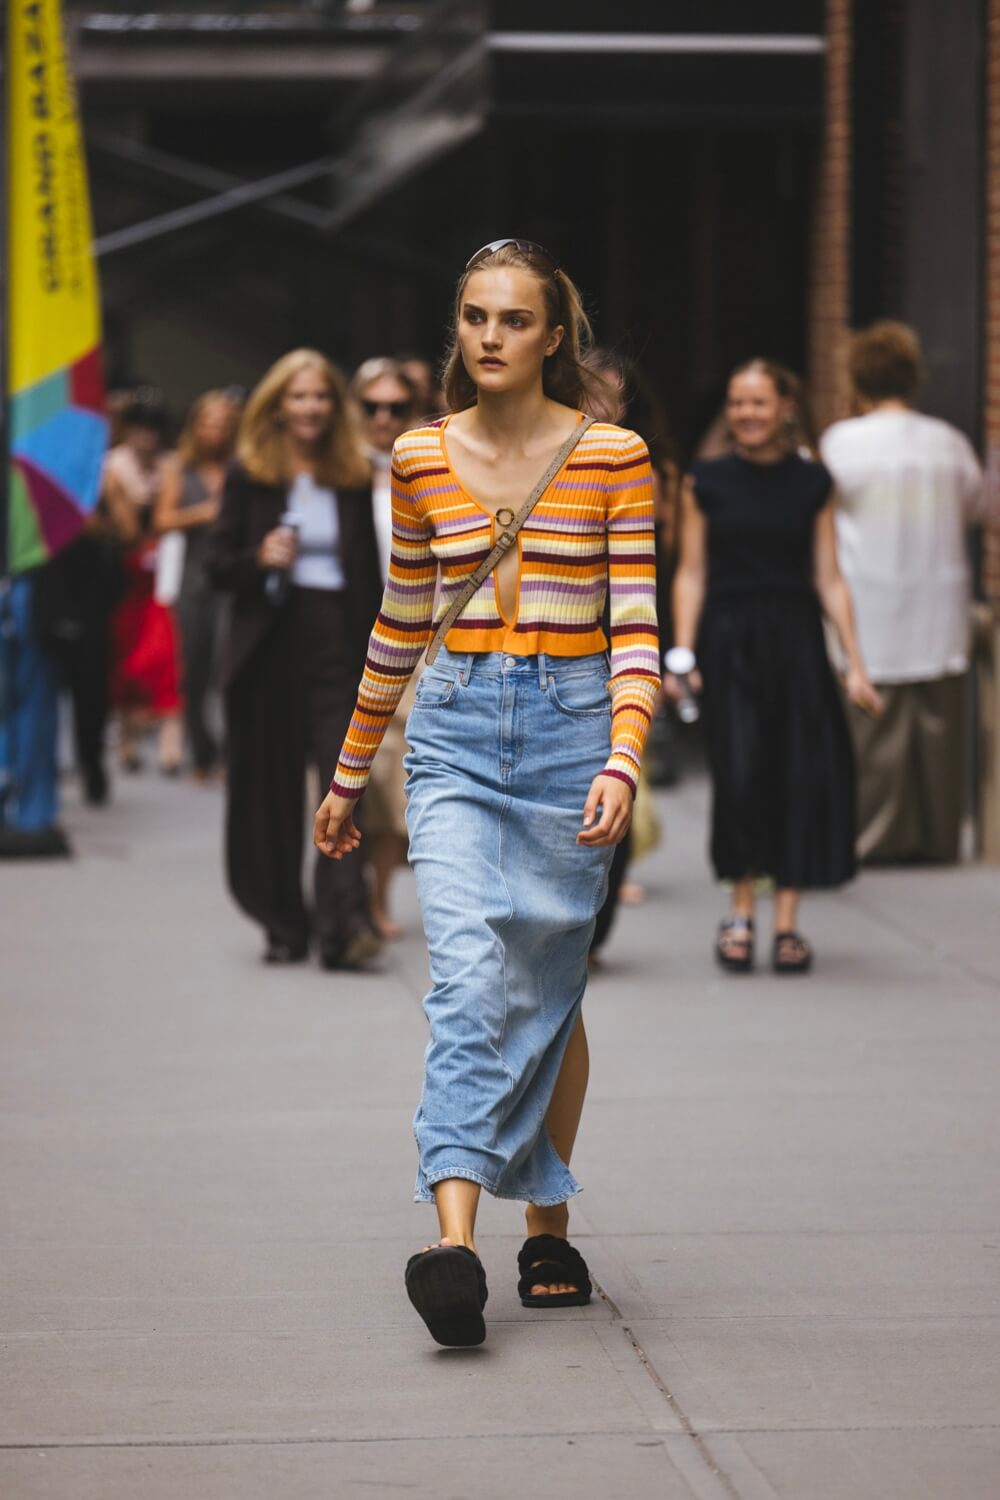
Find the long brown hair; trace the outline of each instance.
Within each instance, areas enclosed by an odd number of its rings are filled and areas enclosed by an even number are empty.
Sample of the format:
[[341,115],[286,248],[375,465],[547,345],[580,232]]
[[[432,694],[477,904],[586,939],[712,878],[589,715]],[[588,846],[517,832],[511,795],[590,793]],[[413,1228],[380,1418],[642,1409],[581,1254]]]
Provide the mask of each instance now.
[[[543,390],[548,397],[573,408],[589,410],[591,400],[607,410],[609,395],[606,382],[584,362],[592,343],[592,329],[577,288],[562,269],[547,270],[514,244],[507,244],[478,260],[460,276],[456,289],[451,332],[443,373],[443,385],[449,409],[454,413],[477,404],[477,386],[464,365],[459,342],[459,329],[463,297],[470,276],[481,270],[510,267],[526,270],[536,278],[542,290],[548,328],[563,326],[564,334],[558,349],[545,360],[543,368]],[[618,421],[620,407],[609,414],[607,421]]]
[[224,389],[214,389],[203,393],[195,399],[188,413],[178,439],[176,452],[181,463],[187,466],[196,466],[203,458],[198,449],[197,428],[202,415],[208,407],[217,404],[226,407],[230,417],[230,425],[227,437],[227,450],[224,456],[228,458],[235,442],[236,431],[240,420],[240,406]]
[[265,484],[284,485],[292,479],[292,450],[281,414],[281,401],[291,381],[305,369],[314,369],[321,375],[333,399],[330,423],[316,458],[316,479],[327,486],[348,488],[361,487],[370,481],[370,466],[365,456],[360,426],[344,375],[323,354],[311,349],[295,349],[276,361],[250,394],[238,434],[236,455],[249,476]]

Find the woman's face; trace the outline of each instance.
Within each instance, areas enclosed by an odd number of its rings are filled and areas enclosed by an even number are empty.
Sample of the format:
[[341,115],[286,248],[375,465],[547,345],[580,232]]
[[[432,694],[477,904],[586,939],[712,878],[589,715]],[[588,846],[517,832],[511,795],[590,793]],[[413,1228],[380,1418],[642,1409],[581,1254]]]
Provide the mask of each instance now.
[[381,376],[363,387],[359,397],[365,424],[366,435],[371,446],[380,452],[390,452],[395,441],[411,424],[413,417],[413,398],[409,390],[391,374]]
[[334,401],[332,393],[321,371],[312,367],[306,367],[298,372],[289,382],[281,398],[280,411],[290,437],[295,443],[307,448],[313,447],[322,440],[330,428],[334,413]]
[[464,366],[477,387],[484,393],[504,393],[529,389],[540,380],[544,359],[558,348],[564,332],[563,327],[549,328],[541,285],[533,273],[520,267],[502,266],[473,272],[466,282],[459,313],[459,343]]
[[124,440],[141,461],[150,462],[157,456],[161,447],[161,437],[159,432],[156,428],[142,424],[128,424],[125,429]]
[[791,404],[787,399],[780,396],[771,377],[762,370],[750,370],[734,376],[730,381],[727,398],[726,415],[733,438],[740,447],[751,452],[759,452],[780,444],[783,432],[791,415]]
[[194,427],[195,446],[198,452],[210,458],[225,454],[230,447],[234,425],[234,409],[227,401],[215,400],[207,402],[199,414]]

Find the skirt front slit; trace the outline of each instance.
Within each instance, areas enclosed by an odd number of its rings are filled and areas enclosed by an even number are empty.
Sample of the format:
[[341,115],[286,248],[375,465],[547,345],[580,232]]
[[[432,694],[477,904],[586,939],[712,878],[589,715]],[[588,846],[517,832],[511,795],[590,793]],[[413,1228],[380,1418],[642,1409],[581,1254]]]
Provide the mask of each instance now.
[[475,1181],[496,1196],[546,1204],[561,1203],[580,1187],[550,1144],[544,1121],[566,1047],[580,1013],[594,922],[604,896],[612,850],[577,845],[587,791],[606,760],[611,739],[607,660],[603,655],[573,658],[458,655],[444,651],[421,678],[407,728],[409,859],[414,868],[430,958],[431,988],[423,1004],[430,1026],[423,1092],[414,1123],[419,1156],[416,1199],[432,1202],[434,1184],[453,1176]]

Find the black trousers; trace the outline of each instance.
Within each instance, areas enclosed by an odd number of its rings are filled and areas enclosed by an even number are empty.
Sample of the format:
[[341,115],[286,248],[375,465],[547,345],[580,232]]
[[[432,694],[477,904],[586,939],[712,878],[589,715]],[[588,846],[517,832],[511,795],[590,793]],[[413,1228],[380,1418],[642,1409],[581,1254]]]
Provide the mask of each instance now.
[[264,929],[272,941],[296,946],[306,944],[312,931],[322,952],[335,957],[355,931],[369,920],[365,869],[359,852],[338,862],[317,854],[314,869],[312,922],[302,890],[303,849],[306,830],[305,773],[310,764],[318,769],[321,797],[331,780],[355,702],[358,676],[357,653],[345,637],[346,615],[342,595],[333,591],[294,589],[267,636],[226,694],[228,776],[227,781],[226,857],[230,890],[241,909]]
[[200,771],[210,771],[219,758],[219,746],[206,721],[206,699],[212,684],[215,666],[222,600],[205,585],[187,590],[182,590],[175,609],[181,636],[184,671],[185,725],[194,765]]

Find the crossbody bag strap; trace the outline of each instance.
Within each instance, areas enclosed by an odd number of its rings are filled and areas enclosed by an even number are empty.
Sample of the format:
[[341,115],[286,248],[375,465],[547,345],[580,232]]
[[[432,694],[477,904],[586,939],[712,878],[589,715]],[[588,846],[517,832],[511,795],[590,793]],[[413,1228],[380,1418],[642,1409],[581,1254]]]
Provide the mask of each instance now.
[[[433,663],[448,632],[456,619],[516,540],[518,534],[537,503],[595,419],[587,416],[574,430],[570,437],[559,449],[522,507],[504,527],[492,549],[466,581],[439,623],[427,651],[426,660],[428,665]],[[496,519],[506,511],[502,506],[496,513]]]

